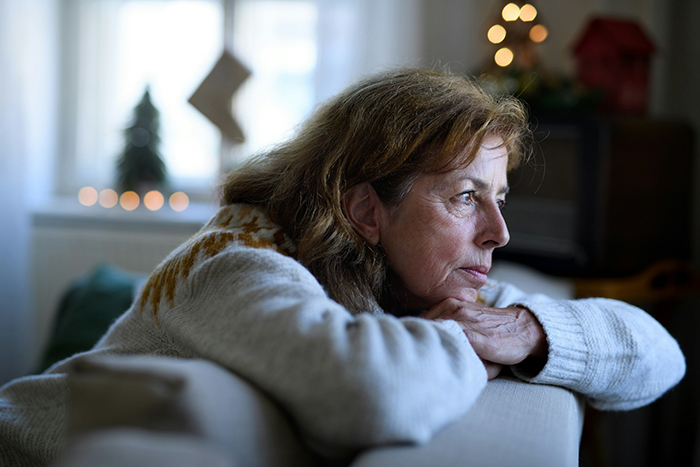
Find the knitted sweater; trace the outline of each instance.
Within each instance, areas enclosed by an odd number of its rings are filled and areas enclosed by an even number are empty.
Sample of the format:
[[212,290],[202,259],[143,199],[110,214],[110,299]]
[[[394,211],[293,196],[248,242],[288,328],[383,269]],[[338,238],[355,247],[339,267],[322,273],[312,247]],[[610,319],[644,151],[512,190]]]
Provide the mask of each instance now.
[[[426,441],[442,427],[466,413],[487,383],[486,370],[455,321],[436,322],[413,317],[397,318],[378,308],[354,315],[329,298],[312,274],[293,258],[296,249],[290,239],[260,211],[246,204],[223,207],[202,230],[165,259],[149,278],[130,309],[115,323],[94,349],[59,363],[42,375],[19,378],[0,389],[0,466],[46,465],[60,454],[64,441],[67,404],[65,373],[76,360],[95,354],[146,354],[210,359],[248,379],[276,400],[291,416],[308,442],[327,451],[349,452],[381,444]],[[617,301],[602,299],[557,302],[542,296],[529,296],[509,285],[490,282],[482,289],[481,298],[491,306],[502,307],[517,303],[529,308],[542,323],[550,347],[547,362],[536,375],[528,374],[524,366],[512,368],[515,374],[528,382],[559,385],[583,394],[594,408],[626,411],[652,402],[681,379],[685,371],[684,358],[675,340],[655,320],[639,309]]]

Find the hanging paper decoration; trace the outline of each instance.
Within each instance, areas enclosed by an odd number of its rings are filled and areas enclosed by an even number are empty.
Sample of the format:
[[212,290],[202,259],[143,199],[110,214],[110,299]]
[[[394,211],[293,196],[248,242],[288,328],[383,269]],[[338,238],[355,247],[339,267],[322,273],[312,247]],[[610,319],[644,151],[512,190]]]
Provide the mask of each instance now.
[[228,51],[224,52],[209,74],[190,98],[189,102],[221,130],[223,135],[232,142],[244,142],[243,132],[231,113],[231,101],[234,94],[250,74],[249,70]]

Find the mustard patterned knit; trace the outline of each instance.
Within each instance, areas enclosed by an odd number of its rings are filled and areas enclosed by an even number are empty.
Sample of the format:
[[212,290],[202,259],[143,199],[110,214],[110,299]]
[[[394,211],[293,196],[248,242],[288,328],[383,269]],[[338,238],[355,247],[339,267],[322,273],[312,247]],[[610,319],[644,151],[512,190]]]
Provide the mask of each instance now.
[[[245,204],[223,207],[199,233],[176,250],[154,271],[132,305],[89,354],[144,354],[207,359],[218,363],[257,385],[286,409],[308,442],[327,451],[349,452],[387,443],[427,441],[442,427],[465,414],[487,384],[485,368],[455,321],[435,322],[412,317],[396,318],[378,308],[354,315],[328,297],[319,283],[294,257],[295,249],[290,239],[259,210]],[[543,296],[530,296],[509,285],[490,282],[482,290],[481,298],[491,306],[504,307],[518,302],[536,314],[547,335],[549,354],[546,364],[534,375],[517,366],[512,372],[528,382],[562,386],[583,394],[594,408],[626,411],[652,402],[681,379],[685,371],[685,360],[675,340],[651,317],[635,307],[611,300],[554,301]],[[0,388],[0,466],[44,466],[57,458],[63,449],[67,400],[65,373],[84,353],[57,364],[43,375],[20,378]]]

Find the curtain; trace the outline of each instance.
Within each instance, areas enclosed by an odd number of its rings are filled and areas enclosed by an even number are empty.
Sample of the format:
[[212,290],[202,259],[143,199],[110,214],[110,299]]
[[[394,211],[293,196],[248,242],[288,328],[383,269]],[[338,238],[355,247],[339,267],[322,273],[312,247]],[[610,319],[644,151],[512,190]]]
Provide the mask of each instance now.
[[316,2],[319,8],[318,21],[318,61],[316,65],[316,102],[324,101],[354,82],[361,76],[397,65],[420,65],[422,33],[421,17],[424,0],[324,0]]
[[0,0],[0,384],[29,372],[37,353],[34,342],[30,289],[30,206],[48,193],[53,131],[52,119],[54,94],[50,84],[56,78],[52,73],[52,46],[55,42],[55,0]]

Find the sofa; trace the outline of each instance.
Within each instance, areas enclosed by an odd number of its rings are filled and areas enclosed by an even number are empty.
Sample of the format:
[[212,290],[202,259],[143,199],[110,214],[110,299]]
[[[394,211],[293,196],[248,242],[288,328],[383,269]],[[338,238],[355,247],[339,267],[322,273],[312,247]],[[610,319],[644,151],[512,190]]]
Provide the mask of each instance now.
[[[115,466],[173,467],[206,466],[281,466],[349,465],[353,467],[428,466],[574,466],[579,464],[579,447],[583,425],[584,403],[579,395],[558,387],[528,384],[506,374],[490,381],[470,411],[442,430],[426,444],[381,446],[362,452],[351,458],[330,460],[321,457],[307,447],[294,424],[281,407],[250,383],[228,370],[210,361],[153,356],[110,355],[81,359],[67,372],[70,395],[67,450],[52,467]],[[69,342],[75,342],[76,328],[89,328],[95,334],[121,311],[105,309],[108,303],[124,306],[142,278],[103,265],[75,283],[63,300],[52,341],[49,345],[44,364],[49,364]],[[83,347],[94,337],[79,334]],[[93,309],[95,304],[102,304],[99,312]],[[112,298],[122,295],[121,302]]]
[[[329,465],[306,447],[293,423],[279,406],[251,384],[224,368],[210,361],[151,356],[103,356],[82,361],[69,371],[70,404],[68,449],[54,467],[113,466],[157,467],[164,466],[300,466]],[[578,466],[578,452],[584,414],[582,398],[567,390],[559,387],[531,385],[506,376],[491,380],[472,409],[459,420],[440,431],[430,442],[420,445],[382,446],[362,452],[352,459],[339,460],[333,464],[357,467],[416,466]]]

